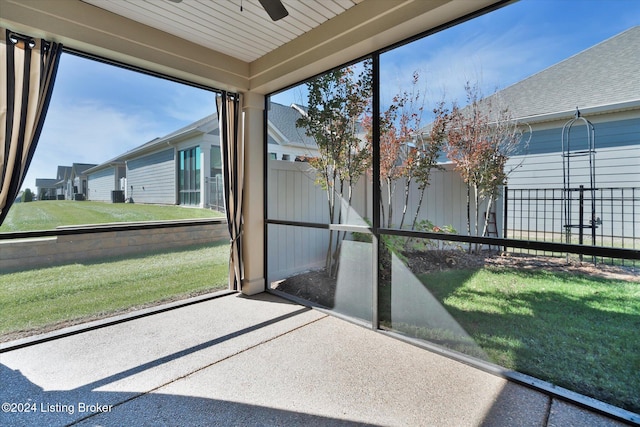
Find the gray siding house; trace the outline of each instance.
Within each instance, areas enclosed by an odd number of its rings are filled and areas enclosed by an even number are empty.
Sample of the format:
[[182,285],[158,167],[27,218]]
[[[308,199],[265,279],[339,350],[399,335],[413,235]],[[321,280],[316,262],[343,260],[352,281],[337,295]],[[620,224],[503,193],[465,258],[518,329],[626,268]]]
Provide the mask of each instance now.
[[[590,233],[591,223],[595,221],[597,233],[606,234],[609,238],[638,240],[636,224],[640,224],[640,212],[637,195],[640,187],[640,71],[640,26],[636,26],[593,46],[488,97],[483,102],[508,111],[510,117],[520,123],[527,132],[524,139],[530,142],[507,160],[506,169],[510,172],[507,183],[509,190],[507,197],[495,202],[491,209],[495,214],[498,234],[504,227],[517,232],[532,230],[550,238],[583,229]],[[594,128],[594,150],[589,150],[587,127],[582,120],[575,120],[568,138],[563,136],[563,128],[576,118],[577,109],[581,117],[589,121]],[[587,201],[583,208],[579,207],[580,193]],[[451,163],[443,153],[439,160],[444,164]],[[571,144],[571,155],[562,147]],[[583,223],[579,225],[581,208],[583,213]],[[430,125],[421,130],[428,135]],[[504,210],[508,210],[507,219],[503,218]],[[594,186],[590,186],[592,169]],[[591,210],[596,213],[591,220]]]
[[210,195],[209,184],[216,175],[220,175],[220,163],[218,121],[216,115],[210,115],[163,137],[154,139],[115,158],[88,170],[89,194],[90,200],[112,201],[112,192],[122,190],[127,201],[138,203],[180,205],[204,207],[209,205]]
[[[508,178],[507,211],[506,227],[518,238],[525,229],[528,236],[532,229],[546,238],[562,236],[562,240],[575,243],[582,239],[589,244],[620,245],[637,248],[638,240],[636,224],[640,223],[638,191],[640,184],[640,61],[640,26],[635,26],[491,96],[506,105],[514,118],[532,127],[531,139],[527,148],[511,158],[507,164],[508,169],[516,167]],[[573,122],[570,133],[563,133],[563,127],[576,117],[576,111],[593,125],[594,149],[590,151],[587,125],[580,119]],[[572,150],[565,149],[568,143]]]
[[127,198],[131,198],[137,203],[168,204],[177,204],[176,191],[176,172],[177,174],[175,148],[170,148],[139,155],[126,161],[127,191]]
[[[154,139],[115,158],[87,170],[89,200],[102,201],[113,201],[113,192],[123,191],[125,200],[140,203],[178,205],[222,208],[222,169],[219,140],[218,121],[216,115],[210,115],[163,137]],[[296,128],[295,123],[302,113],[302,108],[296,105],[290,106],[271,103],[268,125],[268,150],[272,159],[294,161],[298,156],[307,157],[317,155],[317,149],[313,139],[306,136],[301,129]]]
[[[640,187],[640,72],[640,56],[637,51],[640,44],[640,26],[636,26],[544,70],[495,94],[519,122],[529,124],[533,131],[527,152],[512,158],[509,165],[522,164],[510,175],[508,184],[510,188],[559,188],[563,187],[562,127],[574,117],[577,107],[582,116],[593,124],[595,131],[595,182],[597,187]],[[571,182],[575,184],[589,184],[587,159],[572,161]],[[577,147],[586,146],[586,126],[573,126],[571,145]]]
[[[114,201],[114,191],[124,191],[122,180],[126,175],[124,162],[114,162],[102,164],[87,170],[88,184],[88,199],[94,201]],[[122,199],[124,199],[124,193],[122,193]]]

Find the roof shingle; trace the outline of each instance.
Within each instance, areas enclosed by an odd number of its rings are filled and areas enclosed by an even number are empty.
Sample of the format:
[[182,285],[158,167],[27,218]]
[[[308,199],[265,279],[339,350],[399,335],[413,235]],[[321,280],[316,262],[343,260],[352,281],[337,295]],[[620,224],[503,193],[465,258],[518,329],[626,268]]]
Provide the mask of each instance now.
[[502,90],[492,96],[499,96],[508,107],[513,117],[518,118],[569,111],[575,111],[577,106],[581,109],[605,105],[611,105],[640,99],[640,26],[636,26],[560,62]]

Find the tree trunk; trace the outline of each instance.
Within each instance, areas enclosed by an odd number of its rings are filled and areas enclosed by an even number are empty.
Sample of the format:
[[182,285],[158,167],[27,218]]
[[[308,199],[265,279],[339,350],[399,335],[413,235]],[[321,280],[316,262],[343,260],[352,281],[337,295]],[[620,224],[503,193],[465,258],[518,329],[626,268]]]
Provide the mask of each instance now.
[[[330,277],[335,278],[337,274],[339,266],[339,259],[342,243],[342,242],[346,236],[346,232],[337,231],[336,239],[335,244],[335,249],[333,250],[331,264],[329,272]],[[338,193],[340,196],[340,203],[342,204],[342,196],[344,192],[344,180],[340,178],[340,192]],[[338,224],[342,224],[342,206],[341,204],[338,216]],[[349,201],[349,207],[350,205],[350,199]]]
[[[470,194],[471,188],[469,184],[467,184],[466,201],[467,207],[466,205],[467,215],[467,235],[471,237],[471,222],[470,201]],[[472,250],[472,246],[469,242],[468,251],[470,254]]]
[[404,199],[403,210],[399,228],[402,229],[405,220],[406,214],[408,207],[410,191],[410,186],[412,181],[412,177],[408,177],[405,182],[404,191]]
[[[483,232],[482,236],[484,237],[487,236],[488,230],[488,226],[491,210],[492,205],[493,203],[494,195],[490,195],[487,205],[487,209],[485,213],[484,221]],[[493,250],[493,246],[490,245],[488,249]],[[496,228],[497,230],[497,226],[496,224]]]
[[[329,222],[331,225],[334,221],[335,215],[335,195],[336,173],[334,168],[331,181],[328,179],[330,175],[328,170],[325,172],[327,179],[327,192],[329,211]],[[325,262],[325,269],[327,274],[331,274],[332,259],[333,245],[333,230],[329,230],[329,242]]]
[[[340,255],[342,247],[342,244],[346,238],[348,232],[344,231],[346,232],[342,232],[342,236],[340,238],[340,232],[338,232],[336,243],[336,249],[333,256],[334,260],[333,269],[331,276],[333,278],[337,277],[338,272],[340,264]],[[356,183],[349,181],[348,187],[348,193],[347,206],[351,207],[351,205],[353,194],[353,188]]]
[[379,204],[378,209],[380,209],[381,219],[381,224],[383,225],[386,223],[385,220],[386,217],[385,214],[384,204],[382,194],[382,189],[380,185],[379,192]]
[[415,229],[423,201],[426,188],[426,186],[422,187],[421,186],[421,190],[417,206],[411,227],[411,230],[415,230]]
[[[474,185],[475,208],[474,229],[474,235],[479,237],[480,210],[480,200],[479,189],[477,185]],[[474,246],[474,252],[477,253],[479,252],[482,245],[477,243]]]
[[391,228],[392,224],[393,210],[392,196],[393,196],[392,184],[392,180],[388,178],[386,178],[387,184],[387,197],[388,209],[387,228]]

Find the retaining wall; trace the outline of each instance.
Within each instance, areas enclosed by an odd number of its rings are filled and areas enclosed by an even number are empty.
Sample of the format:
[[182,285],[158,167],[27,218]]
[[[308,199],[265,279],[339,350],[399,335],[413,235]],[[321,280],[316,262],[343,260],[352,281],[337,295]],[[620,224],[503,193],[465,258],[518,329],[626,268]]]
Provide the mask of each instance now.
[[[179,226],[137,229],[141,224],[149,225],[151,223],[127,223],[134,229],[113,231],[95,232],[95,226],[59,227],[58,230],[72,230],[93,229],[90,233],[74,234],[24,239],[0,240],[0,273],[11,270],[24,269],[95,260],[118,256],[140,254],[151,251],[224,241],[229,241],[226,219],[210,221],[181,221]],[[124,224],[118,223],[119,229]],[[104,224],[99,228],[105,228]]]

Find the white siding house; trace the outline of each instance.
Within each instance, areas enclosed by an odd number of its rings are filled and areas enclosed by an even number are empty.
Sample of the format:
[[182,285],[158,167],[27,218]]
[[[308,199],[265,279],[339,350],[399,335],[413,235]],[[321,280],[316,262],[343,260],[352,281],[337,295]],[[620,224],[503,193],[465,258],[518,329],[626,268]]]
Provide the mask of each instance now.
[[272,102],[269,105],[267,128],[267,149],[270,160],[278,160],[293,161],[298,157],[313,157],[318,155],[317,146],[313,138],[306,135],[304,129],[296,127],[296,121],[302,117],[301,111],[305,109],[295,104],[288,106]]
[[57,170],[56,181],[57,179],[56,188],[56,197],[63,200],[68,197],[71,193],[71,166],[58,166]]
[[73,163],[71,169],[71,174],[68,183],[68,191],[67,198],[77,200],[86,200],[88,193],[88,182],[86,172],[86,170],[96,166],[95,164]]

